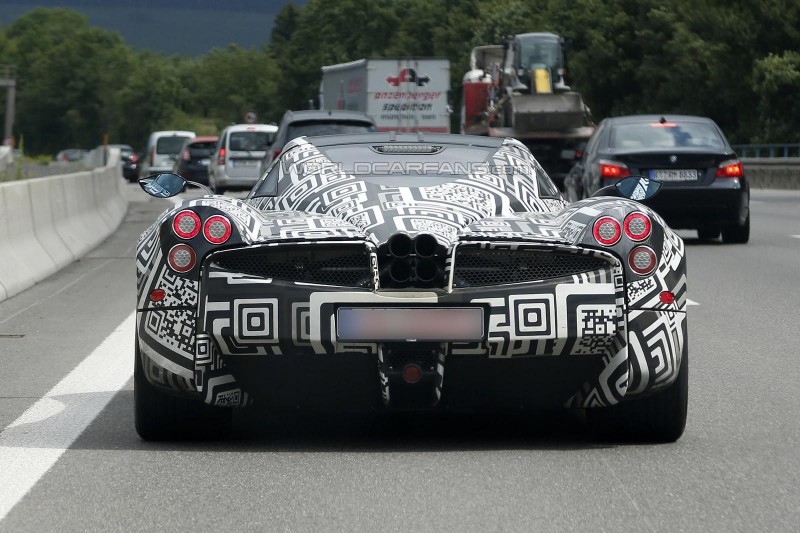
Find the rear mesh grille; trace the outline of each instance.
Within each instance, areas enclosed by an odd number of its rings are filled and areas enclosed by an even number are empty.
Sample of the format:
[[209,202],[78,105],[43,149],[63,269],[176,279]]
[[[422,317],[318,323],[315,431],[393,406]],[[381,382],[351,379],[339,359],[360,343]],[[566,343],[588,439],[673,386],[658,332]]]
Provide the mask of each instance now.
[[558,278],[609,268],[609,263],[602,258],[584,254],[533,250],[481,249],[459,248],[454,263],[454,287],[471,287],[519,283]]
[[365,245],[334,245],[314,244],[312,245],[266,247],[248,250],[239,250],[218,254],[214,259],[213,265],[226,270],[248,275],[291,282],[299,282],[350,287],[371,287],[373,273]]

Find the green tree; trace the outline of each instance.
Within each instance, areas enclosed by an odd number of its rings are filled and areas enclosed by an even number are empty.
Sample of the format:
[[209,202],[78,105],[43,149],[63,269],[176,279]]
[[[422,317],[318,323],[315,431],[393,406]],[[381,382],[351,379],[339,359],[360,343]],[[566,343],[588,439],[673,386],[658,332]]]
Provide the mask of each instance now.
[[800,53],[790,50],[780,55],[770,55],[756,62],[753,91],[759,96],[758,111],[758,130],[754,132],[753,141],[758,142],[773,143],[800,142]]

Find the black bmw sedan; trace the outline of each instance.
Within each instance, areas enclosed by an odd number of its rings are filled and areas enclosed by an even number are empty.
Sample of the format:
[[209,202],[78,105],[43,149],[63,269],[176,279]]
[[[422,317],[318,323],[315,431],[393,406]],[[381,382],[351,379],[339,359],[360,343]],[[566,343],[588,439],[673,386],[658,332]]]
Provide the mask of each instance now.
[[697,229],[700,239],[715,239],[721,235],[725,243],[747,243],[750,234],[749,188],[742,165],[722,132],[715,122],[705,117],[673,115],[636,115],[609,118],[602,121],[589,141],[583,155],[570,173],[574,180],[566,186],[576,187],[575,197],[590,197],[597,190],[630,175],[642,175],[661,181],[663,185],[660,194],[645,203],[659,213],[673,229]]

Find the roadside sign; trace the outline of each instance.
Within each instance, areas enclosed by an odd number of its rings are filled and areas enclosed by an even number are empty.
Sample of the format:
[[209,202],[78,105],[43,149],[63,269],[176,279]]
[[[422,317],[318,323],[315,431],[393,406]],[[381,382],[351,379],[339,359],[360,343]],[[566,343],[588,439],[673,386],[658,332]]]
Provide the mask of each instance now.
[[255,111],[248,111],[244,114],[243,118],[245,123],[252,124],[256,123],[258,119],[258,117]]

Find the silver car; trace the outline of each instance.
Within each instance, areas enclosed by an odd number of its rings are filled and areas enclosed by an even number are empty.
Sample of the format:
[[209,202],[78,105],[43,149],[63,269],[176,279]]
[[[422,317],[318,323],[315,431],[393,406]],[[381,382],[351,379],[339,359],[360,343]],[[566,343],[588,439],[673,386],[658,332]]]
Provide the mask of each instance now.
[[250,189],[258,180],[260,176],[260,162],[266,156],[268,147],[271,143],[274,135],[278,128],[274,125],[262,124],[236,124],[225,128],[220,136],[209,167],[209,184],[214,193],[221,194],[230,189]]

